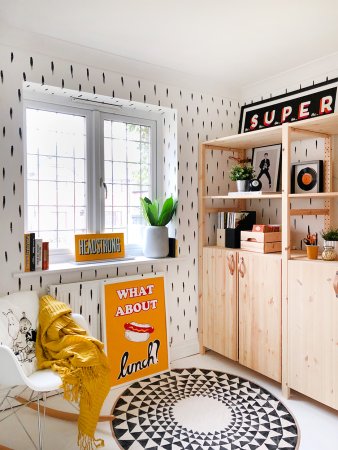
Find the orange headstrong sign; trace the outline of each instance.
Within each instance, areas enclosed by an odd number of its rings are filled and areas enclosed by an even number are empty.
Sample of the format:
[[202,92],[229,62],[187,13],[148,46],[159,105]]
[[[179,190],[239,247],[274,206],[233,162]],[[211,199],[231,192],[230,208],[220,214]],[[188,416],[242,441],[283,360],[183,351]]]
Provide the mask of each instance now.
[[124,239],[124,233],[105,233],[103,234],[91,234],[75,235],[75,261],[78,262],[108,259],[120,258],[125,256]]

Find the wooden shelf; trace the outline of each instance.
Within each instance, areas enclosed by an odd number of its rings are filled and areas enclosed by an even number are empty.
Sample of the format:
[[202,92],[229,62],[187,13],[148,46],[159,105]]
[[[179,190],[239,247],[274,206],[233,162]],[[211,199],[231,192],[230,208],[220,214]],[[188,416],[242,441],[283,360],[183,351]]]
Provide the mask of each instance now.
[[325,198],[333,198],[338,197],[338,192],[325,192],[321,193],[307,193],[289,194],[289,198],[312,198],[316,199]]
[[290,216],[294,216],[313,215],[319,215],[326,216],[330,214],[330,210],[325,208],[319,209],[311,209],[307,208],[303,209],[290,209]]
[[[264,129],[246,133],[230,136],[208,141],[204,143],[207,148],[213,147],[212,148],[221,150],[225,149],[232,150],[240,150],[263,146],[277,144],[282,142],[282,129],[284,125],[280,125],[268,129]],[[338,134],[338,113],[334,113],[334,114],[317,117],[293,123],[284,124],[292,129],[291,138],[292,141],[320,137],[325,137]]]
[[274,194],[258,195],[250,195],[252,194],[245,195],[231,196],[225,195],[203,196],[202,198],[206,200],[232,200],[255,199],[280,199],[282,198],[282,194],[272,193]]

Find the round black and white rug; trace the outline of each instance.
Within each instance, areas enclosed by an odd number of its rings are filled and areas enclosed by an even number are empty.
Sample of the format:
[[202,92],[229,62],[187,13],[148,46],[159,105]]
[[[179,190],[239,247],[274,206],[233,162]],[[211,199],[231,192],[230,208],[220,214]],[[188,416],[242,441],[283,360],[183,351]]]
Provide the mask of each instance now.
[[252,382],[236,376],[216,371],[199,369],[176,369],[169,372],[151,377],[134,383],[124,391],[114,406],[112,413],[116,418],[112,423],[113,433],[121,448],[127,450],[156,449],[171,450],[255,450],[298,449],[298,432],[296,423],[292,415],[280,401],[265,389]]

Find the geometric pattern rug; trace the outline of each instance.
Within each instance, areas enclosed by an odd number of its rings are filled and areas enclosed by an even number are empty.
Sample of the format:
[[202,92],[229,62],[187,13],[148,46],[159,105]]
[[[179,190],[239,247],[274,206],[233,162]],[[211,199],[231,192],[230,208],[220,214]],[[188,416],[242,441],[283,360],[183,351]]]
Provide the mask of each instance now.
[[112,424],[113,434],[121,448],[127,450],[179,450],[183,449],[196,450],[258,450],[297,449],[299,444],[297,425],[292,415],[282,403],[267,390],[248,380],[221,372],[194,368],[195,369],[176,369],[133,383],[121,394],[112,411],[115,418]]

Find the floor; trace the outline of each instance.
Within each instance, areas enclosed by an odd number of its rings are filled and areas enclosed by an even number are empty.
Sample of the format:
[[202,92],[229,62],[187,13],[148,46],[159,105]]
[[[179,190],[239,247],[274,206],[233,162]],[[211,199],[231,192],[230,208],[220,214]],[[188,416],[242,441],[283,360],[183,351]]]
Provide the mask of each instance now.
[[[293,414],[300,428],[301,436],[300,450],[338,450],[338,413],[295,393],[290,400],[282,400]],[[241,376],[251,380],[263,386],[276,396],[281,398],[281,390],[278,384],[256,373],[209,351],[205,356],[197,355],[172,362],[172,368],[198,367],[218,370]],[[49,418],[46,419],[45,450],[74,450],[78,449],[76,441],[77,430],[76,424]],[[29,450],[34,448],[14,417],[0,423],[0,444],[15,450]],[[105,440],[105,449],[114,450],[119,448],[112,437],[109,423],[99,423],[97,430],[97,436]],[[35,413],[27,409],[20,412],[20,417],[28,429],[32,431],[32,438],[36,439]],[[106,400],[103,409],[103,414],[109,414],[116,398],[124,389],[113,389]],[[62,398],[55,397],[48,400],[48,406],[64,407]]]

